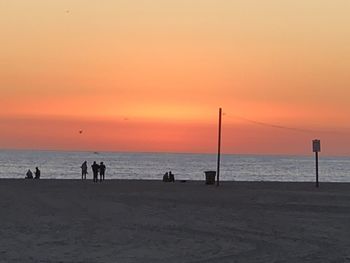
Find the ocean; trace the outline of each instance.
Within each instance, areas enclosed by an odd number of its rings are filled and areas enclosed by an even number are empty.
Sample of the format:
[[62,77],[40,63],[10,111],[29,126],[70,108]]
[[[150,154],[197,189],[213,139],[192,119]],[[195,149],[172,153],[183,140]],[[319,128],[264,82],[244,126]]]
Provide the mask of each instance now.
[[[86,160],[90,168],[92,161],[103,162],[107,165],[106,179],[140,179],[147,180],[152,179],[161,180],[164,173],[170,170],[174,173],[177,180],[205,180],[204,171],[216,170],[216,154],[210,154],[151,153],[79,152],[0,150],[0,178],[24,178],[27,170],[30,169],[34,172],[36,165],[41,169],[41,179],[81,179],[80,165]],[[279,156],[257,155],[226,155],[222,155],[220,175],[220,180],[249,181],[281,181],[302,182],[315,180],[315,161],[313,155],[307,156]],[[324,157],[321,154],[319,164],[319,177],[321,182],[350,182],[350,157]],[[88,178],[92,178],[92,172],[89,168]]]

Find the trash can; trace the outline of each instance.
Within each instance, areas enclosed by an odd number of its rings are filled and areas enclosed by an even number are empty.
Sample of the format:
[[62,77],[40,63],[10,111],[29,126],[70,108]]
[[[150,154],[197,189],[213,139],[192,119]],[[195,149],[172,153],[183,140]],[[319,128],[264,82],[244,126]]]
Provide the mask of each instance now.
[[216,171],[206,171],[204,172],[205,174],[206,180],[206,184],[211,185],[211,184],[215,184],[215,181]]

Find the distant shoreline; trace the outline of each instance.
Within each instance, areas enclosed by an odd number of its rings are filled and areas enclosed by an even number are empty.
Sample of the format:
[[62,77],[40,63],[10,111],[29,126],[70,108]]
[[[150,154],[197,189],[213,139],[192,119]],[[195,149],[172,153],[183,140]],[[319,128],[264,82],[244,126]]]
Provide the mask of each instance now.
[[[98,182],[98,184],[107,184],[109,183],[114,184],[119,182],[128,183],[128,182],[133,183],[147,184],[150,183],[159,183],[163,185],[184,184],[200,185],[202,184],[208,187],[217,187],[216,183],[213,185],[206,185],[204,180],[178,180],[173,183],[168,182],[166,183],[161,180],[162,179],[157,180],[153,179],[118,179],[115,178],[111,179],[107,179],[102,182]],[[236,185],[270,185],[268,184],[275,185],[279,184],[292,185],[306,185],[315,186],[315,182],[307,181],[243,181],[223,180],[225,181],[220,181],[219,186]],[[92,182],[92,177],[85,180],[68,178],[64,179],[50,178],[30,179],[20,178],[0,178],[0,181],[7,181],[11,182],[12,181],[16,182],[20,181],[31,182],[38,182],[42,181],[51,182],[62,182],[66,181],[67,182],[88,183]],[[350,182],[320,182],[320,186],[324,185],[350,185]]]

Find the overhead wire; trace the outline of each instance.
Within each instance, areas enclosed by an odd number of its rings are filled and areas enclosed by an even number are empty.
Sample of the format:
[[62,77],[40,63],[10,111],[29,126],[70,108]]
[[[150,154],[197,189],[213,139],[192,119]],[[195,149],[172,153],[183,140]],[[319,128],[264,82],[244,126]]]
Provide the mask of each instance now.
[[312,129],[300,128],[288,126],[272,123],[255,120],[251,119],[241,116],[233,114],[228,114],[224,112],[223,115],[224,117],[233,119],[237,119],[257,125],[262,126],[268,127],[276,129],[287,130],[296,132],[309,133],[323,133],[342,134],[346,134],[346,133],[338,131],[332,131],[318,130]]

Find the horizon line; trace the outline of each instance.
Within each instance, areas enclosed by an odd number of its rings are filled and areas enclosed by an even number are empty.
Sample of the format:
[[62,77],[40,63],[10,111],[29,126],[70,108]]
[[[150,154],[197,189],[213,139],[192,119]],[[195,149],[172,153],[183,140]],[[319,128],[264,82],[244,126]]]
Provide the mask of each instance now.
[[[217,155],[217,152],[182,152],[160,151],[129,151],[107,150],[76,150],[70,149],[72,150],[64,149],[41,149],[19,148],[0,148],[0,151],[23,151],[46,152],[63,152],[61,153],[67,152],[90,153],[105,153],[126,154],[130,154],[134,153],[139,154],[182,154],[187,155],[185,154],[192,155]],[[293,156],[314,157],[314,153],[310,151],[310,154],[302,153],[299,154],[295,153],[231,153],[221,153],[221,155],[254,156],[288,156],[292,157]],[[338,155],[334,154],[322,154],[322,157],[345,157],[349,159],[350,155],[342,154]]]

